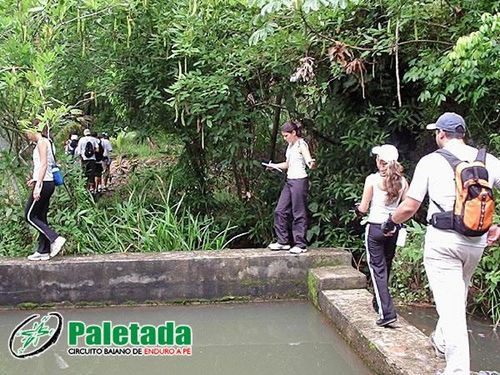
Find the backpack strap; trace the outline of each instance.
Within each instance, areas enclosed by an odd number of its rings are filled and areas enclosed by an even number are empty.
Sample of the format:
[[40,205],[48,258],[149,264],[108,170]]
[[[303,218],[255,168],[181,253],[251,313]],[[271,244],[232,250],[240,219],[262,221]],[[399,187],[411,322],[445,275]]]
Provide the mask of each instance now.
[[50,149],[52,155],[54,160],[54,165],[57,166],[57,161],[54,150],[54,146],[53,142],[50,138],[46,137],[42,137],[49,141]]
[[[448,162],[454,171],[455,171],[457,166],[463,161],[459,159],[453,154],[449,151],[444,149],[439,149],[435,151],[436,153],[442,155]],[[446,211],[436,202],[434,200],[430,199],[442,213]]]
[[432,199],[430,199],[436,206],[441,212],[445,212],[445,210],[436,202]]
[[478,153],[476,158],[475,161],[478,161],[484,164],[485,164],[486,158],[486,149],[484,148],[482,148],[478,150]]
[[449,162],[454,172],[455,171],[457,166],[463,161],[459,159],[453,154],[449,151],[444,149],[440,149],[434,152],[441,155]]

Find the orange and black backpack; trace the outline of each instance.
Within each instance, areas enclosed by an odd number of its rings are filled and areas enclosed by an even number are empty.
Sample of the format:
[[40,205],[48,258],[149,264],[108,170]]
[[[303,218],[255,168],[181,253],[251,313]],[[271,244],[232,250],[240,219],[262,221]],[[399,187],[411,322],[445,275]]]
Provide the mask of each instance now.
[[453,169],[455,174],[456,194],[455,202],[453,211],[449,211],[445,212],[440,205],[433,201],[441,212],[433,214],[431,220],[431,224],[435,227],[441,229],[451,229],[466,236],[470,236],[474,237],[482,235],[488,231],[492,224],[495,210],[495,202],[492,189],[488,181],[488,172],[485,166],[486,154],[485,148],[479,150],[475,161],[471,162],[460,160],[449,151],[442,149],[435,151],[446,159]]

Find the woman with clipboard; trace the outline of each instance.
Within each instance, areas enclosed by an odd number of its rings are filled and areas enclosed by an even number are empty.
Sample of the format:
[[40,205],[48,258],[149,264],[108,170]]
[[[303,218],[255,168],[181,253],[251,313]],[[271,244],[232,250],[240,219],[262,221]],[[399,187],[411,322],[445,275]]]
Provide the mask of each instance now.
[[[307,251],[306,235],[307,231],[307,197],[309,186],[308,178],[306,170],[306,166],[312,169],[316,166],[315,161],[311,156],[308,145],[301,136],[301,124],[294,121],[288,121],[282,127],[281,132],[283,137],[288,144],[286,152],[286,161],[279,163],[269,163],[268,168],[278,169],[287,171],[287,178],[281,193],[275,210],[274,227],[278,242],[272,243],[268,246],[272,251],[285,250],[289,250],[290,253],[299,254]],[[290,226],[291,230],[292,238],[290,238]]]

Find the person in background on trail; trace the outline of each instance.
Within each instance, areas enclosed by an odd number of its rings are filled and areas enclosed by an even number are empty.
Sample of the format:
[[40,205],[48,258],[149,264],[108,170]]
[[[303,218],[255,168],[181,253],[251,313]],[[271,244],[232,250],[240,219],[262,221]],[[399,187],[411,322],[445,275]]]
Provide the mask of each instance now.
[[69,141],[68,139],[65,145],[65,153],[73,157],[75,156],[75,151],[78,145],[78,135],[76,134],[72,134],[70,137]]
[[396,321],[397,315],[389,290],[389,278],[393,259],[395,254],[396,244],[399,228],[389,236],[385,236],[381,229],[381,225],[397,207],[404,197],[409,185],[403,174],[403,167],[398,161],[399,154],[397,148],[392,145],[386,144],[381,146],[377,146],[372,149],[372,154],[376,155],[376,164],[378,172],[370,175],[366,178],[361,203],[355,207],[355,213],[359,218],[369,212],[365,233],[365,244],[368,264],[375,294],[373,304],[375,310],[379,315],[379,319],[375,321],[378,326],[387,326]]
[[97,144],[97,146],[95,152],[95,158],[96,162],[95,167],[95,176],[94,180],[95,184],[95,188],[96,192],[101,192],[101,185],[103,170],[103,163],[102,165],[103,157],[103,148],[101,140],[100,141],[101,136],[94,132],[91,133],[92,137],[96,140]]
[[[449,112],[441,115],[435,123],[427,125],[427,129],[433,130],[439,150],[423,157],[417,164],[414,175],[405,199],[383,225],[383,231],[388,234],[399,224],[404,222],[415,214],[427,194],[429,195],[429,206],[427,217],[429,224],[426,231],[424,249],[424,265],[439,317],[435,331],[430,335],[430,340],[437,356],[446,357],[446,368],[435,373],[449,375],[470,375],[469,345],[466,318],[466,307],[468,287],[475,269],[479,262],[485,247],[499,240],[500,227],[493,224],[494,205],[492,187],[500,187],[500,160],[482,150],[467,145],[464,141],[466,123],[460,115]],[[467,186],[472,186],[476,192],[471,192]]]
[[103,170],[102,186],[102,190],[108,190],[108,185],[110,181],[110,171],[111,159],[112,145],[110,141],[107,133],[103,132],[101,140],[101,144],[103,148],[103,158],[102,162]]
[[33,123],[34,128],[26,131],[26,136],[28,140],[36,145],[33,152],[33,171],[31,179],[26,183],[31,189],[25,208],[25,220],[39,232],[38,245],[37,250],[32,254],[28,256],[28,259],[33,261],[42,260],[48,260],[52,257],[56,256],[61,250],[66,240],[52,229],[48,224],[47,217],[50,203],[50,199],[55,190],[55,186],[52,173],[52,167],[55,163],[54,156],[55,152],[53,144],[47,137],[44,130],[39,130],[41,127],[40,121],[36,119]]
[[[307,227],[307,198],[309,186],[308,177],[306,170],[306,165],[312,170],[316,165],[315,161],[311,156],[308,145],[305,140],[301,137],[301,124],[294,121],[288,121],[282,127],[281,131],[283,137],[288,144],[286,152],[286,161],[281,163],[269,163],[269,167],[287,170],[287,178],[275,210],[274,227],[278,242],[272,243],[268,246],[272,251],[283,250],[289,250],[290,253],[297,254],[307,251],[307,243],[306,239]],[[292,236],[290,238],[290,228]]]
[[98,145],[97,139],[91,136],[91,132],[90,129],[84,129],[84,136],[79,139],[78,145],[75,151],[75,154],[80,156],[82,161],[82,167],[85,175],[87,179],[87,188],[92,194],[95,190],[95,176],[96,162],[95,153],[97,149]]

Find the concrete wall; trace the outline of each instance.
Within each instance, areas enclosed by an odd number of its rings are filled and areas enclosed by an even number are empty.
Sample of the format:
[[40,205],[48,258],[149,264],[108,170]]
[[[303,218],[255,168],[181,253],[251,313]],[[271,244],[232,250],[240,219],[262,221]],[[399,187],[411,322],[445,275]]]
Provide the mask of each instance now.
[[303,296],[307,295],[307,273],[309,268],[321,266],[350,264],[351,256],[346,250],[330,249],[313,250],[295,257],[287,252],[275,252],[265,249],[158,253],[150,254],[115,254],[85,257],[58,257],[46,262],[31,262],[24,259],[2,259],[0,266],[0,306],[13,306],[25,303],[34,303],[38,304],[63,302],[80,303],[84,302],[117,304],[128,302],[142,303],[150,301],[175,302],[194,300],[215,300],[252,297],[265,298],[279,298]]

